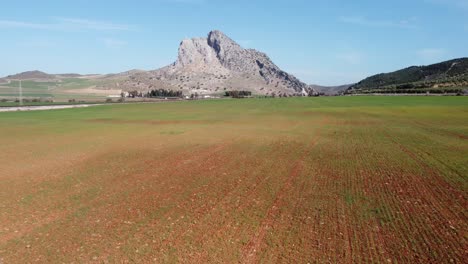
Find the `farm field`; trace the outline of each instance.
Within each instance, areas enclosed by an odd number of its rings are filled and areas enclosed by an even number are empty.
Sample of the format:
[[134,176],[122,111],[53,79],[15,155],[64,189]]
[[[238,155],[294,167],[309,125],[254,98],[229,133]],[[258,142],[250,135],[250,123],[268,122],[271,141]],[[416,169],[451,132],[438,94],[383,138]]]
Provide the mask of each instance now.
[[468,97],[356,97],[291,98],[194,101],[148,104],[105,105],[86,108],[43,111],[0,113],[0,263],[124,262],[189,263],[462,263],[468,258]]
[[[22,80],[23,96],[26,98],[43,98],[53,99],[57,101],[67,101],[68,99],[85,100],[94,100],[106,98],[107,95],[116,95],[120,94],[120,90],[115,90],[93,89],[98,85],[106,85],[109,81],[102,80],[79,78],[62,78],[60,81],[56,80],[45,81],[29,80]],[[19,82],[15,80],[12,80],[7,83],[0,83],[0,98],[11,99],[19,98]]]

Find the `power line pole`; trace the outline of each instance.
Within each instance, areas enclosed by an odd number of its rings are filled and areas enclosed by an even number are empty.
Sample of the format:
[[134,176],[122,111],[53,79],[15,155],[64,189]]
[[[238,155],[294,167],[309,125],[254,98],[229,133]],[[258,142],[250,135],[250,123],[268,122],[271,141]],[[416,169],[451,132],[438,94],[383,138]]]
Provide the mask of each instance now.
[[22,83],[20,78],[19,83],[19,96],[20,106],[23,106],[23,100],[22,96],[23,98],[22,89]]

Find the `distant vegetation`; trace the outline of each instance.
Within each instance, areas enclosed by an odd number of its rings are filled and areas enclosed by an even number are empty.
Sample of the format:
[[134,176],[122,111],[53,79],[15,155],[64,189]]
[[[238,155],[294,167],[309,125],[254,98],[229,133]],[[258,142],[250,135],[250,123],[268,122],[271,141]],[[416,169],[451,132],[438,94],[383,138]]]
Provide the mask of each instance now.
[[225,94],[226,97],[241,98],[248,97],[252,96],[252,92],[248,91],[226,91]]
[[462,93],[468,86],[468,58],[462,58],[443,62],[427,66],[415,66],[389,73],[378,74],[365,79],[356,84],[351,86],[345,93],[349,94],[358,93],[437,93]]
[[182,97],[183,95],[182,91],[176,91],[161,89],[154,89],[156,90],[151,90],[151,91],[147,93],[147,97]]
[[174,97],[172,98],[179,97],[183,97],[183,95],[182,91],[175,91],[163,89],[155,89],[143,94],[141,91],[134,90],[126,93],[122,92],[121,95],[122,99],[123,97],[136,98],[144,98],[142,97],[148,98],[169,97]]

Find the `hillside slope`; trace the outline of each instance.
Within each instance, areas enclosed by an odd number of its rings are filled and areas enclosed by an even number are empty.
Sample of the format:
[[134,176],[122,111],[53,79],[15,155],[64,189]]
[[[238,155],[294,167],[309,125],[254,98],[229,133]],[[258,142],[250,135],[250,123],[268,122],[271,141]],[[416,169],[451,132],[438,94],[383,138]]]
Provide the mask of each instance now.
[[348,85],[333,86],[329,86],[313,85],[309,85],[309,87],[313,89],[319,93],[319,94],[330,95],[337,95],[341,94],[348,89],[351,85],[352,84],[346,84]]
[[7,76],[3,79],[25,80],[49,80],[54,79],[57,77],[56,76],[52,74],[48,74],[44,72],[36,70],[32,71],[28,71],[12,75]]
[[351,86],[345,93],[420,93],[431,92],[435,93],[452,92],[456,92],[468,86],[468,58],[460,58],[426,66],[414,66],[393,72],[378,74],[367,78]]

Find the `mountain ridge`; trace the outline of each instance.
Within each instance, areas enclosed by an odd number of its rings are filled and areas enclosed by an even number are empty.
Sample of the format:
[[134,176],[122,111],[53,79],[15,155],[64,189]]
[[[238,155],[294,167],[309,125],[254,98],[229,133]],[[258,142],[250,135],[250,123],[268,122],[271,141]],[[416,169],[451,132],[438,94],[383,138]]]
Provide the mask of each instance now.
[[366,78],[348,88],[345,93],[372,93],[425,92],[437,91],[441,93],[443,89],[452,90],[449,88],[468,87],[468,58],[464,57],[423,66],[411,66],[393,72],[377,74]]
[[177,58],[173,63],[161,68],[147,71],[136,69],[114,74],[96,75],[83,75],[71,73],[65,74],[50,74],[37,70],[24,72],[0,78],[0,83],[7,83],[11,80],[31,80],[42,81],[58,80],[66,78],[77,78],[92,79],[97,82],[92,89],[119,89],[123,91],[133,91],[146,92],[157,89],[180,91],[187,95],[196,93],[201,94],[222,94],[226,91],[248,91],[260,95],[273,95],[301,96],[322,94],[326,95],[372,93],[457,93],[468,87],[468,58],[459,58],[424,66],[412,66],[392,72],[377,74],[366,78],[355,84],[335,86],[307,85],[294,76],[280,69],[265,53],[252,49],[246,49],[219,30],[213,30],[208,33],[207,37],[198,37],[182,40],[179,45]]
[[0,79],[21,80],[52,80],[58,78],[72,78],[84,76],[80,74],[74,73],[51,74],[50,74],[39,70],[33,70],[29,71],[22,72],[15,74],[6,76]]

